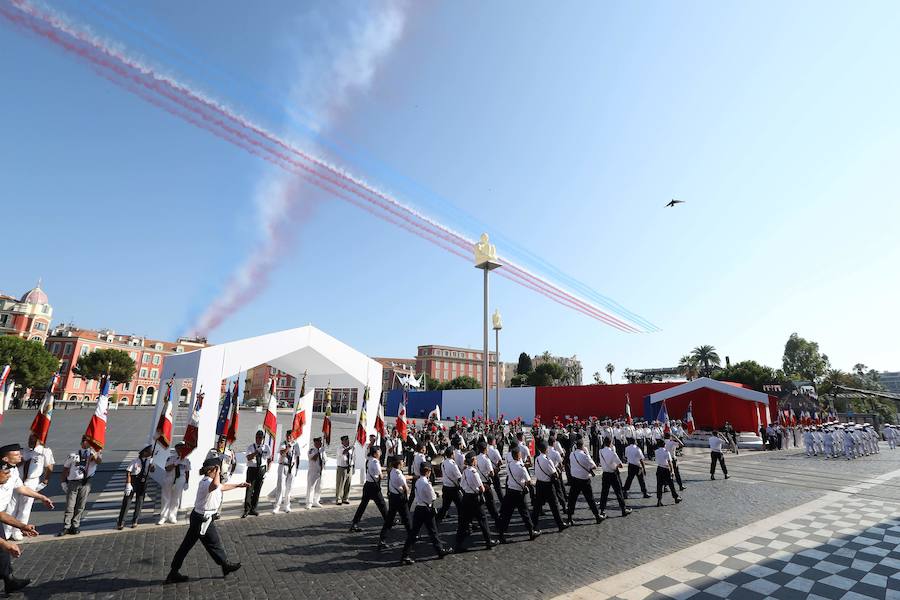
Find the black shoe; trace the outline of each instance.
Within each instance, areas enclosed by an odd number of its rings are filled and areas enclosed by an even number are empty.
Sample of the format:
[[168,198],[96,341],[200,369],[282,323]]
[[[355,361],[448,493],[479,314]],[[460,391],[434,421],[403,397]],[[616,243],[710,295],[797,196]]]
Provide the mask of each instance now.
[[605,512],[600,512],[599,514],[599,518],[602,520],[604,520],[608,518]]
[[574,522],[570,516],[568,519],[564,521],[564,523],[567,527],[571,527],[574,526]]
[[679,489],[679,491],[684,491],[685,489],[685,487],[684,486],[680,486]]
[[122,530],[124,527],[124,525],[122,524],[117,524],[116,529],[117,530]]
[[659,500],[656,505],[656,507],[663,507],[664,505],[662,501],[660,500]]
[[542,534],[541,530],[532,530],[529,534],[529,539],[533,541],[535,539]]
[[137,528],[138,526],[139,525],[135,522],[136,523],[132,523],[130,527],[133,529]]
[[66,535],[70,532],[67,529],[63,529],[63,530],[57,533],[56,536],[57,537],[61,537]]
[[242,565],[238,562],[239,563],[226,563],[222,565],[223,577],[227,577],[228,574],[236,571],[240,569]]
[[410,557],[403,557],[401,560],[401,565],[411,565],[415,563],[414,559]]
[[509,542],[509,540],[503,535],[502,534],[499,538],[499,543],[502,545],[508,544]]
[[176,571],[170,571],[165,581],[166,584],[179,583],[183,583],[189,581],[189,577],[180,573]]
[[245,518],[248,516],[248,512],[243,512],[240,518],[244,519]]
[[486,544],[486,548],[489,550],[493,548],[494,546],[499,545],[499,541],[495,539],[490,539]]
[[682,498],[681,497],[677,497],[676,496],[675,501],[676,504],[681,502],[682,500]]
[[442,559],[446,556],[453,553],[453,549],[449,547],[444,547],[437,553],[438,559]]
[[568,525],[564,523],[561,523],[558,527],[558,531],[562,532],[563,531],[568,528]]
[[342,505],[342,501],[341,500],[337,500],[336,503],[337,507],[338,506]]
[[363,530],[356,523],[352,523],[349,530],[351,532],[360,532]]
[[648,493],[644,493],[643,496],[644,500],[645,499],[651,498],[651,495]]
[[379,540],[376,550],[381,551],[387,548],[388,547],[387,545],[383,540]]
[[250,510],[248,514],[252,516],[259,516],[259,514],[256,510],[252,510],[251,512]]
[[605,514],[601,514],[603,515],[596,515],[595,520],[596,524],[600,524],[603,523],[606,518],[607,518]]
[[713,475],[711,475],[710,480],[715,480],[715,476]]
[[726,479],[726,481],[729,477],[726,473],[724,476],[724,479]]
[[625,508],[622,512],[622,516],[625,517],[632,513],[632,509],[628,508]]
[[8,594],[21,590],[28,586],[31,582],[31,580],[26,578],[20,579],[11,576],[6,579],[5,588],[5,592]]
[[76,535],[80,534],[80,529],[78,528],[73,528],[69,531],[72,535]]

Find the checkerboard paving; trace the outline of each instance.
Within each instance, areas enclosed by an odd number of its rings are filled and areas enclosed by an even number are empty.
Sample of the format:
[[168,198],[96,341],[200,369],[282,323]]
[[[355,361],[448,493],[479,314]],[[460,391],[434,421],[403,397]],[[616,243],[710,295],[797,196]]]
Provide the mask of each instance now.
[[624,600],[669,599],[713,600],[727,598],[731,600],[797,599],[804,598],[833,600],[900,599],[900,503],[849,496],[782,525],[756,535],[616,596]]

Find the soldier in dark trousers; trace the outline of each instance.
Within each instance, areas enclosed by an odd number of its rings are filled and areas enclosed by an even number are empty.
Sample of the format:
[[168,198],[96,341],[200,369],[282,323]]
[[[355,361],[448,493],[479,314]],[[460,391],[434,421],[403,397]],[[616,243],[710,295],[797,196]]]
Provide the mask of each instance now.
[[627,516],[633,511],[626,507],[618,472],[622,464],[621,460],[612,447],[612,440],[609,438],[604,438],[603,443],[603,447],[600,452],[600,465],[602,469],[602,482],[600,504],[599,508],[600,512],[600,516],[605,518],[605,510],[610,489],[612,489],[615,495],[622,513],[623,517]]
[[248,446],[246,455],[247,461],[247,469],[246,482],[250,484],[245,493],[244,511],[240,517],[244,518],[249,515],[258,516],[257,508],[260,494],[268,464],[271,458],[271,449],[263,443],[264,431],[258,430],[255,437],[255,443]]
[[446,448],[444,451],[444,460],[442,464],[442,504],[440,509],[437,514],[436,519],[439,524],[445,518],[452,503],[457,508],[457,518],[461,517],[461,491],[460,489],[462,474],[453,456],[453,448]]
[[474,453],[470,452],[465,455],[464,468],[462,472],[461,488],[463,493],[461,514],[459,520],[456,535],[455,552],[466,552],[464,542],[468,534],[470,524],[474,519],[481,530],[487,549],[491,549],[497,542],[491,538],[484,511],[484,504],[483,495],[485,488],[475,466],[476,458]]
[[525,498],[529,488],[534,485],[528,472],[521,460],[521,454],[518,447],[513,447],[510,451],[510,459],[507,464],[508,473],[506,484],[506,492],[501,503],[499,524],[498,526],[500,543],[508,543],[505,534],[509,525],[513,510],[517,510],[523,522],[528,530],[530,539],[534,540],[541,532],[536,530],[529,514]]
[[595,502],[591,485],[591,478],[595,476],[596,464],[584,450],[584,442],[582,438],[578,438],[576,442],[576,448],[570,455],[570,461],[569,494],[567,502],[567,525],[571,526],[574,524],[572,518],[579,495],[583,495],[597,523],[602,523],[603,519],[600,515]]
[[117,522],[117,530],[124,529],[124,523],[131,499],[135,498],[134,513],[131,523],[131,528],[136,528],[141,514],[146,488],[147,477],[154,469],[151,458],[153,447],[148,445],[140,452],[138,457],[126,468],[126,486]]
[[379,538],[378,547],[379,551],[387,547],[385,541],[387,533],[393,526],[395,517],[399,516],[401,522],[407,532],[411,529],[408,507],[409,488],[403,470],[403,462],[400,456],[395,455],[390,458],[389,464],[388,487],[388,511]]
[[350,532],[359,532],[363,530],[358,525],[370,500],[374,502],[380,513],[383,519],[387,519],[387,510],[381,488],[380,448],[377,446],[372,446],[369,451],[369,455],[366,462],[365,480],[363,490],[363,494],[360,504],[355,513],[350,528]]
[[427,463],[423,463],[420,468],[419,477],[416,482],[417,490],[412,525],[408,532],[401,559],[401,564],[408,565],[414,562],[411,552],[422,526],[426,528],[435,551],[439,559],[443,557],[451,551],[442,547],[438,534],[435,519],[435,512],[433,506],[436,496],[431,483],[431,466]]
[[563,530],[567,527],[561,517],[555,494],[553,479],[558,476],[554,462],[547,456],[548,446],[544,440],[538,440],[536,447],[536,455],[534,459],[536,483],[535,497],[532,509],[532,521],[537,529],[539,522],[539,516],[545,503],[549,504],[551,512],[559,530]]
[[632,438],[628,440],[628,445],[625,450],[625,454],[628,472],[623,490],[623,497],[627,499],[631,484],[636,476],[640,488],[644,498],[649,498],[650,494],[647,491],[645,480],[646,470],[644,462],[645,455]]

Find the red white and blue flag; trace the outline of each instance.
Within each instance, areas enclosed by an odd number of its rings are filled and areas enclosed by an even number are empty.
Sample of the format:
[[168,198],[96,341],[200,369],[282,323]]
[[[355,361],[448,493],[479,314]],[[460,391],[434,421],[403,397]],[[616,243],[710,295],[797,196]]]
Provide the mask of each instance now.
[[202,388],[196,393],[194,402],[191,411],[190,419],[184,433],[183,440],[185,448],[182,452],[182,459],[189,454],[198,446],[198,439],[200,412],[203,403],[204,395]]
[[268,396],[266,413],[263,420],[263,429],[274,439],[277,433],[277,403],[275,378],[270,378],[267,393]]
[[695,423],[692,411],[692,401],[690,401],[688,406],[687,411],[685,418],[687,429],[688,435],[692,435],[695,430]]
[[408,391],[404,388],[401,401],[398,410],[398,414],[396,420],[396,428],[399,436],[402,441],[406,443],[408,434],[407,415]]
[[98,398],[96,407],[85,433],[85,437],[90,445],[96,450],[101,451],[105,444],[107,424],[110,387],[110,382],[108,376],[105,376],[102,381],[100,394]]
[[11,365],[7,364],[0,368],[0,423],[2,423],[7,402],[6,399],[6,383],[11,370]]
[[43,445],[46,444],[47,437],[49,432],[54,404],[54,394],[60,378],[59,373],[55,373],[51,378],[50,382],[39,409],[31,425],[30,431],[36,436],[39,443]]
[[231,412],[231,389],[227,387],[218,418],[216,429],[216,434],[218,437],[225,436],[228,431]]
[[630,425],[633,423],[630,402],[630,397],[627,392],[625,395],[625,411],[626,423]]
[[228,425],[225,434],[228,445],[232,443],[236,440],[239,420],[239,377],[234,383],[231,396],[232,400],[230,413],[228,421]]
[[664,400],[663,400],[656,420],[664,425],[664,432],[670,432],[669,417],[666,405]]
[[356,442],[361,446],[365,446],[367,439],[367,412],[366,412],[369,396],[369,388],[367,385],[364,390],[364,397],[360,407],[359,416],[356,433]]
[[173,425],[172,392],[172,388],[174,384],[174,376],[167,383],[166,391],[164,396],[162,409],[157,424],[155,438],[156,442],[165,448],[171,446]]

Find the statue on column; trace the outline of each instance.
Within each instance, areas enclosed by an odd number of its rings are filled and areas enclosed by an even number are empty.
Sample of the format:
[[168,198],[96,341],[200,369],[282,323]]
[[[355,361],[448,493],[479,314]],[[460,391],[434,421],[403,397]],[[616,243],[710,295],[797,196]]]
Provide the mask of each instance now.
[[496,309],[492,316],[493,328],[498,330],[502,328],[502,322],[500,313],[499,309]]
[[495,246],[489,242],[489,238],[487,233],[482,233],[479,241],[474,246],[475,265],[481,265],[487,262],[497,262],[497,255]]

